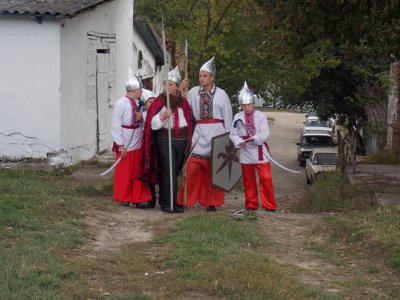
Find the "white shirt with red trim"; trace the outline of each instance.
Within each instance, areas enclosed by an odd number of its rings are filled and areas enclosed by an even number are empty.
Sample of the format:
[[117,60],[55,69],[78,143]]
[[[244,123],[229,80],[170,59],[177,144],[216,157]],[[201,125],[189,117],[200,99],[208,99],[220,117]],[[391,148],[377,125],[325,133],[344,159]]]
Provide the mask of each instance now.
[[[267,142],[270,133],[269,130],[267,118],[266,113],[256,110],[254,112],[254,122],[256,134],[251,137],[255,140],[252,142],[247,142],[242,149],[240,145],[244,140],[243,136],[248,136],[248,133],[240,122],[235,122],[239,119],[243,120],[243,124],[245,124],[245,116],[243,111],[236,114],[233,120],[232,127],[230,133],[230,139],[234,144],[235,148],[240,148],[240,163],[249,164],[255,164],[259,163],[270,162],[266,155],[267,149],[266,145],[263,143]],[[259,145],[262,145],[262,160],[259,160]]]
[[[211,142],[212,138],[230,131],[232,123],[232,105],[226,92],[222,89],[214,85],[210,94],[213,94],[212,109],[212,115],[213,119],[218,119],[223,121],[222,123],[204,124],[196,124],[192,140],[192,145],[194,145],[193,153],[205,156],[211,156]],[[193,115],[196,121],[200,120],[200,111],[201,107],[200,100],[200,86],[196,86],[191,89],[188,94],[188,100],[192,109]]]
[[[117,145],[124,145],[128,151],[134,150],[140,148],[142,136],[143,128],[142,123],[137,129],[131,129],[123,128],[122,125],[128,126],[131,125],[132,119],[132,107],[130,101],[127,97],[122,97],[115,102],[114,107],[112,118],[111,133],[113,137],[114,141]],[[139,106],[139,102],[136,98],[135,101],[136,105]],[[129,140],[130,142],[128,146]]]

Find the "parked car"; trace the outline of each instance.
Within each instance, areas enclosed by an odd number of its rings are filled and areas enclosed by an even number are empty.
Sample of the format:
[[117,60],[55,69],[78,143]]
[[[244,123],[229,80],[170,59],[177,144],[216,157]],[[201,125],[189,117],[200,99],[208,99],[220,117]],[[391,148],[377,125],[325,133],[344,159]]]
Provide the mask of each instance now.
[[310,131],[325,131],[333,135],[335,125],[333,120],[324,121],[320,120],[317,116],[310,116],[306,115],[305,128],[303,129],[303,133]]
[[307,184],[311,184],[319,177],[320,177],[323,172],[336,171],[336,165],[338,152],[337,148],[314,148],[311,153],[311,157],[306,160],[306,180]]
[[311,153],[314,148],[319,148],[324,147],[333,148],[335,145],[331,134],[323,131],[314,131],[310,132],[306,132],[301,134],[300,139],[298,143],[296,143],[297,147],[297,158],[300,163],[300,167],[305,167],[306,163],[306,159],[310,157]]

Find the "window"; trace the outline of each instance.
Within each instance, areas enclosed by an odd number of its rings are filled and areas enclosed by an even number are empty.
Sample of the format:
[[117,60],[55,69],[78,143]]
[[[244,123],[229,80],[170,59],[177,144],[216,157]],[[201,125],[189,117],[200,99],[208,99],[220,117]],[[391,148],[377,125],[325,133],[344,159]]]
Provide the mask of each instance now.
[[138,59],[137,66],[138,64],[138,69],[141,69],[142,67],[143,56],[142,51],[139,51],[138,55]]

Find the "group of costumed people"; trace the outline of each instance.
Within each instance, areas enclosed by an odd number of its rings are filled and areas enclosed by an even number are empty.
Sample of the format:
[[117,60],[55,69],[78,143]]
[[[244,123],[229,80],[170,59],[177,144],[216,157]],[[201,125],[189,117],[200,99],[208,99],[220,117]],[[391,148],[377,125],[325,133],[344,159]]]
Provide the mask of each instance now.
[[[214,211],[224,204],[224,191],[213,185],[211,175],[211,147],[213,137],[229,132],[229,136],[235,147],[240,149],[240,159],[245,195],[245,209],[240,211],[253,211],[259,208],[256,171],[259,175],[261,204],[265,210],[276,211],[276,207],[269,158],[267,141],[269,134],[266,114],[255,110],[254,96],[245,82],[238,97],[242,110],[232,118],[232,105],[226,92],[214,84],[216,69],[214,57],[202,66],[199,71],[199,85],[190,89],[186,99],[180,90],[181,80],[178,67],[169,72],[163,84],[164,91],[156,97],[152,92],[144,89],[140,78],[130,70],[126,84],[126,95],[115,102],[112,122],[113,150],[116,154],[116,160],[120,160],[114,171],[114,201],[119,202],[123,205],[135,204],[137,208],[155,208],[157,201],[155,187],[158,183],[158,203],[162,211],[172,213],[182,213],[186,207],[191,207],[198,203],[209,211]],[[178,177],[185,172],[185,178],[178,187]],[[171,179],[173,190],[171,194]]]

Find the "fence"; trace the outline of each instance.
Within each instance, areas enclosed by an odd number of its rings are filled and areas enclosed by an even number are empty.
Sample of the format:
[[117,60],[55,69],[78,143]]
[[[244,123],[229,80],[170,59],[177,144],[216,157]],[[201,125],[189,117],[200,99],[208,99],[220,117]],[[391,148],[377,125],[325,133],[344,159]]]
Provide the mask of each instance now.
[[350,165],[354,174],[356,167],[356,163],[357,143],[360,136],[355,126],[351,126],[347,134],[345,136],[342,130],[338,128],[337,130],[338,156],[338,160],[337,165],[342,174],[345,172],[347,166]]

